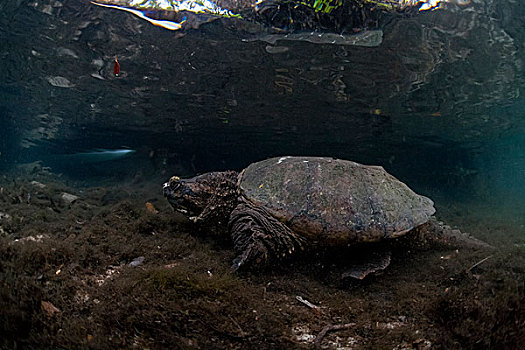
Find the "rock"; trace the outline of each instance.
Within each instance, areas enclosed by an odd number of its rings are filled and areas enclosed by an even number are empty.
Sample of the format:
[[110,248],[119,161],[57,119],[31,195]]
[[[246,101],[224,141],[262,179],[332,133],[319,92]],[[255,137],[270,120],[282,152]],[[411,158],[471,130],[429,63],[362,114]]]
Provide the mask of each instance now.
[[64,202],[69,205],[76,201],[79,197],[72,194],[71,194],[64,192],[61,197]]
[[[98,286],[102,286],[107,280],[113,278],[114,276],[119,274],[122,267],[123,266],[116,266],[118,267],[113,266],[109,266],[109,267],[105,272],[103,275],[98,275],[94,276],[94,280],[95,282]],[[97,299],[93,299],[94,304],[98,304],[99,301]]]
[[67,48],[61,47],[59,48],[57,48],[57,55],[60,56],[70,56],[74,58],[79,58],[73,50]]
[[11,217],[10,215],[6,213],[0,212],[0,222],[7,222],[11,221]]
[[138,257],[131,262],[130,261],[129,266],[134,267],[135,267],[141,264],[146,259],[142,256]]
[[90,75],[94,78],[101,80],[105,80],[106,79],[99,74],[97,73],[93,73]]
[[273,54],[285,53],[285,52],[289,51],[289,48],[284,46],[275,46],[267,45],[265,48],[266,52]]
[[48,235],[44,235],[40,234],[39,235],[31,236],[24,237],[19,239],[15,239],[12,243],[26,242],[33,242],[40,243],[45,239],[50,237]]
[[54,76],[56,77],[47,77],[47,81],[52,85],[56,87],[69,88],[76,86],[70,82],[67,78],[59,76]]
[[37,181],[31,181],[30,184],[35,187],[37,187],[41,189],[45,188],[47,186]]

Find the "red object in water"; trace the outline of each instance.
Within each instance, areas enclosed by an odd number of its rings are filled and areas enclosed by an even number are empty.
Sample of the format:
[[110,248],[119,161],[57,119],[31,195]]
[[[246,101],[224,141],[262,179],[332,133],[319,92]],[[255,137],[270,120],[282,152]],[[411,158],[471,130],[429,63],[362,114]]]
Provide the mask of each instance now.
[[120,71],[120,65],[117,59],[118,58],[115,58],[114,63],[114,67],[113,71],[115,76],[118,76]]

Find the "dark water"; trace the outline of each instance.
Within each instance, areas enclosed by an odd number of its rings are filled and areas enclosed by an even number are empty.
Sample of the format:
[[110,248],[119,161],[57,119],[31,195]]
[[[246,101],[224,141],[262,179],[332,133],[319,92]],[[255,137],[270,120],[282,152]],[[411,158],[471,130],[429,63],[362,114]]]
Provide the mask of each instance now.
[[[123,12],[96,7],[83,0],[4,0],[0,5],[0,125],[0,168],[6,171],[23,163],[40,160],[57,171],[94,182],[131,176],[137,171],[168,177],[176,173],[186,175],[221,169],[240,169],[252,162],[278,155],[323,155],[380,165],[419,192],[435,199],[439,214],[460,226],[484,221],[488,231],[492,223],[502,223],[525,238],[525,175],[524,24],[525,12],[519,0],[477,0],[466,6],[449,5],[435,11],[385,16],[374,28],[383,30],[383,41],[377,48],[282,41],[275,45],[251,40],[254,35],[236,20],[219,20],[182,33],[164,30]],[[90,165],[63,155],[98,149],[116,149],[124,146],[138,151],[128,158]],[[121,76],[113,76],[113,57],[119,57]]]

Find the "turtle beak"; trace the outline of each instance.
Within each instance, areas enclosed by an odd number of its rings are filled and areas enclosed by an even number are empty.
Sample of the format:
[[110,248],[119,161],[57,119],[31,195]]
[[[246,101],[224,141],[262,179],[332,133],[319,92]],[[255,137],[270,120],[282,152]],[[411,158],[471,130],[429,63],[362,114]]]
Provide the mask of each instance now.
[[170,185],[170,182],[165,182],[163,185],[163,193],[164,197],[168,198],[169,199],[174,197],[174,192]]
[[165,197],[168,197],[173,196],[173,192],[170,187],[170,183],[169,182],[165,182],[163,185],[163,193]]

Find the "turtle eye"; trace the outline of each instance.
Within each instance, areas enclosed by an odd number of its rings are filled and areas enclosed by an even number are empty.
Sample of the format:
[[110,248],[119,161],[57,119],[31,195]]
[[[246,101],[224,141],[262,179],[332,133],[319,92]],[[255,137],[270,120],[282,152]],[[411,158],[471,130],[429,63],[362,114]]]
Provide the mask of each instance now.
[[169,185],[172,190],[177,190],[181,185],[181,181],[179,177],[177,176],[172,176],[169,181]]

